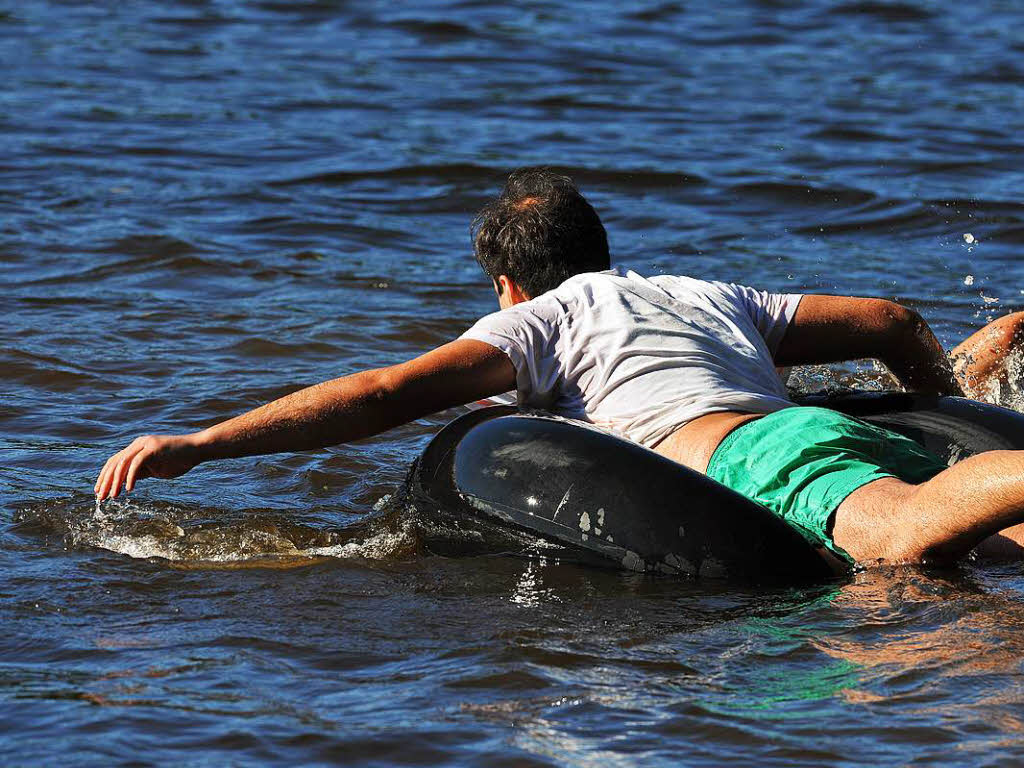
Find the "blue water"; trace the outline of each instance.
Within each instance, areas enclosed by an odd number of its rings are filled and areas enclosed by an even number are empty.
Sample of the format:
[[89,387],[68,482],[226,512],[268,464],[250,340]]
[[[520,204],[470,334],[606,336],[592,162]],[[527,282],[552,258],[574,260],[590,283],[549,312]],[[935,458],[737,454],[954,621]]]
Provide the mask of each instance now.
[[572,174],[604,218],[616,262],[645,273],[682,272],[778,290],[883,296],[918,307],[948,347],[990,319],[1024,308],[1023,24],[1018,2],[891,2],[547,3],[138,2],[101,4],[23,1],[0,12],[0,756],[5,764],[349,764],[576,765],[1016,764],[1023,759],[1024,569],[967,566],[956,572],[880,571],[809,589],[768,591],[623,574],[504,556],[451,558],[431,554],[429,523],[371,516],[449,412],[347,447],[204,466],[174,483],[145,482],[130,499],[94,509],[91,484],[105,457],[139,433],[196,429],[314,381],[403,360],[450,339],[496,305],[470,253],[467,223],[515,165],[546,163]]

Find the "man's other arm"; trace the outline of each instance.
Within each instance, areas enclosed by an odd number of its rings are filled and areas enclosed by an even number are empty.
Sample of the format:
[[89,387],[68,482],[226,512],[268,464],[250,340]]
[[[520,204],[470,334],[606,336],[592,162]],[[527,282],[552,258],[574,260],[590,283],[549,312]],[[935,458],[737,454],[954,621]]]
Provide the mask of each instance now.
[[889,300],[816,295],[808,295],[803,297],[775,355],[775,363],[780,366],[827,363],[866,358],[881,360],[908,390],[941,395],[963,395],[953,373],[947,356],[927,324],[917,312]]
[[116,496],[122,485],[130,492],[138,480],[147,477],[173,478],[181,475],[204,461],[289,451],[310,450],[368,437],[435,412],[515,389],[517,372],[507,356],[491,345],[475,340],[456,340],[403,364],[359,373],[314,385],[201,431],[184,435],[150,435],[139,438],[106,461],[94,488],[98,499]]

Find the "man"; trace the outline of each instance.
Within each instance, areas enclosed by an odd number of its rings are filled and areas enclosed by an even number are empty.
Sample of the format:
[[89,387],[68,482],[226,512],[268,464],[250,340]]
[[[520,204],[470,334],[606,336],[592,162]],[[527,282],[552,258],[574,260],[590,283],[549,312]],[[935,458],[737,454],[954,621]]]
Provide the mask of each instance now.
[[[768,507],[810,538],[849,560],[951,561],[985,541],[989,548],[1024,541],[1019,524],[1024,520],[1024,451],[990,452],[949,467],[908,439],[828,410],[793,405],[774,368],[872,357],[882,360],[908,389],[942,395],[962,393],[947,358],[928,326],[916,313],[890,301],[832,296],[771,294],[735,285],[671,276],[644,277],[610,271],[606,234],[599,218],[569,179],[539,168],[515,171],[499,197],[485,207],[474,223],[475,256],[493,282],[501,310],[482,319],[461,338],[405,363],[324,382],[188,436],[144,436],[107,460],[94,489],[101,501],[145,477],[175,478],[204,461],[276,452],[309,450],[370,436],[433,412],[516,389],[521,403],[592,421],[716,479]],[[962,366],[965,381],[991,374],[993,356],[978,336],[958,350],[976,358]]]

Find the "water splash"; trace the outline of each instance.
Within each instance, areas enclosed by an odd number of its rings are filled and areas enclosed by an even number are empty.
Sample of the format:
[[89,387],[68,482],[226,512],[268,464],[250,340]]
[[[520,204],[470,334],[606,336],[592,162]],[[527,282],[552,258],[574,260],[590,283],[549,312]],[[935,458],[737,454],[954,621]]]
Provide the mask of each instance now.
[[867,391],[901,391],[902,387],[884,364],[872,359],[868,359],[837,365],[815,365],[794,367],[784,382],[793,395],[804,395],[822,392],[829,394],[838,394],[854,390]]
[[[806,395],[821,392],[834,395],[854,390],[867,391],[903,391],[902,386],[883,363],[873,360],[864,360],[840,365],[798,366],[791,369],[785,384],[793,395]],[[967,393],[970,398],[1024,413],[1024,349],[1018,348],[1010,351],[1006,356],[1001,370],[987,378]],[[967,354],[949,358],[954,370],[958,372],[975,361]]]
[[61,535],[67,548],[97,547],[138,559],[158,558],[177,563],[212,564],[267,564],[273,562],[312,560],[328,557],[381,559],[399,557],[415,548],[416,539],[411,528],[394,530],[389,524],[389,515],[370,516],[376,521],[368,526],[364,521],[337,529],[327,529],[300,523],[264,512],[191,508],[159,502],[146,502],[119,499],[83,504],[81,499],[42,502],[20,510],[15,520],[23,527],[43,533]]
[[[1006,356],[1002,371],[986,379],[974,390],[970,394],[973,399],[1001,406],[1015,411],[1024,412],[1024,349],[1014,349]],[[970,360],[960,361],[961,365]]]
[[177,505],[164,502],[114,499],[99,503],[83,496],[35,503],[20,510],[14,519],[23,533],[61,536],[66,548],[99,548],[138,559],[160,559],[183,565],[223,567],[302,565],[329,559],[397,561],[428,555],[456,556],[533,551],[538,545],[538,539],[481,521],[454,517],[413,496],[407,483],[394,493],[381,497],[365,517],[330,528],[292,521],[287,513],[276,514],[255,510],[228,510]]

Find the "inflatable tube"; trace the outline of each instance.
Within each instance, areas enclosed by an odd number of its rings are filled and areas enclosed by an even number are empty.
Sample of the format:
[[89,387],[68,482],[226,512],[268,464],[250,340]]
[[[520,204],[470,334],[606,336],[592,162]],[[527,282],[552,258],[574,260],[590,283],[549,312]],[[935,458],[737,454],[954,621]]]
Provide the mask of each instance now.
[[998,406],[956,397],[939,397],[896,392],[853,392],[830,396],[819,394],[798,398],[799,404],[828,407],[903,434],[919,443],[951,464],[976,453],[1006,449],[1024,449],[1024,414]]
[[[637,445],[581,423],[544,415],[523,413],[507,405],[473,411],[451,422],[435,436],[413,468],[409,481],[413,494],[447,513],[529,535],[559,546],[559,557],[626,569],[779,583],[818,580],[842,571],[837,559],[810,543],[766,509],[701,474]],[[896,393],[855,393],[837,397],[806,397],[802,404],[830,407],[905,434],[951,462],[977,452],[1003,448],[1024,448],[1024,414],[959,398],[939,398]]]

